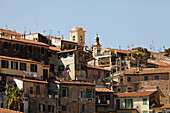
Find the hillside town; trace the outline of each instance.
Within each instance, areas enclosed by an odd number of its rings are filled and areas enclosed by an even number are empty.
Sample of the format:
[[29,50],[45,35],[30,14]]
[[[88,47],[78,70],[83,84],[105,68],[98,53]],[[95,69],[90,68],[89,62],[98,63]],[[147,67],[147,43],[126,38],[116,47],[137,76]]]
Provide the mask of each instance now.
[[70,40],[65,40],[63,36],[61,37],[47,36],[40,33],[35,33],[25,34],[19,33],[14,30],[4,29],[0,29],[0,113],[45,113],[170,113],[170,50],[168,49],[162,52],[158,52],[150,51],[146,48],[138,47],[126,50],[111,48],[102,48],[102,42],[100,41],[101,37],[97,34],[93,37],[94,41],[91,47],[86,46],[86,31],[80,27],[74,27],[69,30]]

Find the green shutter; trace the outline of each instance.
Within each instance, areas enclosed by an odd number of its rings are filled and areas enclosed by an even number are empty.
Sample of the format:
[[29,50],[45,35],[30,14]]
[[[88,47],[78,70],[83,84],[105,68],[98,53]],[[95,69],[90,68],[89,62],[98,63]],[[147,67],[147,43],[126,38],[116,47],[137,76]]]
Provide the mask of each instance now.
[[148,80],[148,76],[144,76],[144,80],[147,81]]
[[131,108],[133,108],[133,99],[131,99]]
[[60,89],[61,96],[63,96],[63,90],[61,86]]
[[143,111],[143,113],[147,113],[147,111]]
[[67,98],[69,95],[69,87],[67,87]]
[[116,99],[116,109],[120,109],[120,99]]
[[157,74],[155,77],[155,80],[159,80],[159,76]]
[[143,98],[143,105],[147,105],[147,98]]
[[86,89],[86,98],[88,98],[88,89]]
[[127,100],[125,98],[125,109],[127,109]]
[[94,98],[95,94],[95,89],[92,89],[92,98]]
[[83,93],[83,98],[86,98],[86,94],[84,90]]
[[131,77],[127,77],[127,82],[131,82]]

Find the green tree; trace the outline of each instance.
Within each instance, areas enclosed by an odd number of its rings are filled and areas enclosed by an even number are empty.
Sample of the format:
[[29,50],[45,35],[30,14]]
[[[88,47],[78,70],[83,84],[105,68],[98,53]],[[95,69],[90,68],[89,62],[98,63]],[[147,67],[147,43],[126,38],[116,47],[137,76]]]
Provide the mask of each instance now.
[[136,62],[137,66],[138,67],[139,67],[141,62],[144,60],[147,60],[147,57],[145,57],[145,53],[139,52],[135,53],[137,54],[132,54],[132,55],[136,60],[137,64]]
[[170,53],[170,48],[166,49],[163,51],[166,53]]
[[118,57],[115,53],[114,50],[111,50],[111,60],[113,65],[113,61],[114,63]]
[[18,110],[19,105],[21,102],[22,91],[16,87],[18,86],[16,85],[15,85],[11,88],[7,88],[6,86],[5,96],[6,100],[5,101],[7,104],[6,108],[8,109],[17,110]]

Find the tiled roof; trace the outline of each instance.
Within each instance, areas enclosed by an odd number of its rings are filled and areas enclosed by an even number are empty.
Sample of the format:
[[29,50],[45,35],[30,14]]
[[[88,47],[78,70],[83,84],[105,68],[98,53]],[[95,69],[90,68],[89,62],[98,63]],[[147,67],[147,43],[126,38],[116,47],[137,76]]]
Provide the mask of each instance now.
[[13,57],[3,56],[0,55],[0,59],[1,58],[12,60],[17,60],[25,62],[29,62],[41,64],[41,62],[39,62],[31,60],[18,58]]
[[162,61],[157,61],[153,60],[151,61],[147,61],[147,63],[152,64],[153,64],[163,67],[170,67],[170,64],[166,63]]
[[91,65],[87,64],[86,63],[87,68],[97,69],[101,70],[110,71],[110,70],[105,69],[101,67]]
[[59,82],[59,84],[70,85],[86,85],[95,86],[95,84],[87,82],[81,82],[69,81],[61,81],[63,82]]
[[95,88],[95,91],[98,92],[99,92],[112,93],[114,92],[106,88]]
[[138,71],[135,69],[129,69],[125,70],[124,74],[125,72],[125,75],[129,75],[140,74],[153,74],[158,73],[156,74],[163,73],[170,73],[170,68],[146,68],[148,69],[144,69],[140,71]]
[[161,109],[170,108],[170,104],[165,104],[163,105],[158,106],[152,108],[154,109]]
[[61,42],[66,42],[70,43],[79,44],[76,42],[70,41],[61,39]]
[[49,49],[55,51],[60,51],[60,48],[55,47],[51,46],[50,45]]
[[127,54],[134,53],[136,52],[129,50],[125,50],[115,49],[111,49],[109,50],[113,50],[117,52]]
[[0,108],[0,113],[23,113],[23,112],[11,110],[10,109]]
[[14,38],[10,39],[10,37],[4,36],[3,35],[0,39],[2,38],[3,39],[15,41],[25,43],[33,44],[37,45],[48,46],[47,44],[41,42],[37,42],[32,40],[22,39],[18,39]]
[[45,83],[45,84],[49,82],[45,81],[37,80],[31,79],[27,79],[16,77],[14,78],[16,78],[26,82],[30,82],[39,83]]
[[68,49],[70,50],[65,50],[58,52],[57,53],[57,54],[62,53],[64,53],[76,51],[76,49]]
[[22,34],[9,30],[1,29],[1,31],[8,34],[19,35],[21,36]]
[[118,97],[130,97],[143,96],[148,96],[157,91],[144,91],[142,92],[134,92],[120,93],[114,93],[114,95],[116,95]]

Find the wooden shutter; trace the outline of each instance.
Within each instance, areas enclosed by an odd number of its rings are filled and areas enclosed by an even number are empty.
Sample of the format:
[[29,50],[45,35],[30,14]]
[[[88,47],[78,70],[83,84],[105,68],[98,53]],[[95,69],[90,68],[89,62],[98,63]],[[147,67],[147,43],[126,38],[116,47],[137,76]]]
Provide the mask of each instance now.
[[67,98],[69,95],[69,87],[67,87]]
[[127,109],[127,99],[125,99],[125,109]]
[[131,99],[131,108],[133,108],[133,99]]
[[88,89],[86,89],[86,98],[88,98]]
[[63,96],[63,90],[61,86],[60,89],[60,95]]

